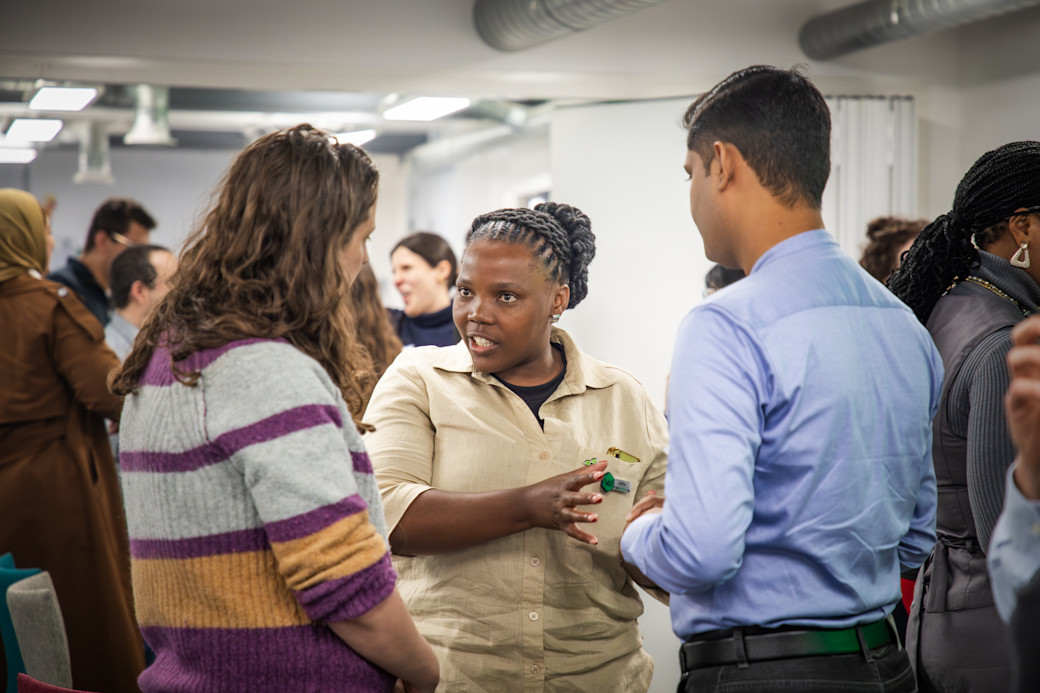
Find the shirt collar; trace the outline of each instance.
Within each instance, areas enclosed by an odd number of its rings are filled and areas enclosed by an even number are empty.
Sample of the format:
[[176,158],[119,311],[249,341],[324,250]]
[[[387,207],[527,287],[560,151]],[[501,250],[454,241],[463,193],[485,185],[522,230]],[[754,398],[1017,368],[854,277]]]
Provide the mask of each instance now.
[[[554,327],[549,340],[562,344],[567,360],[567,370],[563,381],[549,400],[555,399],[563,396],[582,393],[587,389],[596,389],[608,387],[618,381],[617,375],[602,363],[582,353],[573,340],[564,330]],[[500,381],[488,374],[476,369],[464,341],[453,346],[441,348],[438,361],[432,367],[445,371],[470,374],[476,381],[503,387]]]
[[108,326],[132,344],[135,339],[139,329],[117,312],[114,312]]
[[829,245],[837,247],[837,243],[831,234],[824,229],[817,229],[799,233],[780,242],[773,246],[757,259],[751,271],[753,273],[781,258],[807,250],[821,248]]

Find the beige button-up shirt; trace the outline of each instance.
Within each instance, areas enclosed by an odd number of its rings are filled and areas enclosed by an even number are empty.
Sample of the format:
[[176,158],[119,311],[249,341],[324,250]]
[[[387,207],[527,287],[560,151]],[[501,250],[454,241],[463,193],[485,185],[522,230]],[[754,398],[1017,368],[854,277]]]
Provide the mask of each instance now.
[[[631,493],[610,492],[594,510],[599,522],[583,526],[600,540],[598,546],[586,545],[556,530],[533,529],[450,554],[393,558],[400,575],[399,588],[421,633],[432,643],[442,664],[442,691],[573,691],[577,692],[646,691],[654,668],[643,647],[636,620],[644,608],[623,566],[618,548],[625,517],[634,502],[652,489],[662,491],[666,467],[667,425],[661,413],[653,406],[641,384],[626,372],[582,354],[565,332],[554,328],[552,338],[563,345],[568,364],[563,382],[540,408],[544,431],[524,401],[492,376],[475,370],[465,345],[405,350],[378,383],[364,420],[377,428],[365,441],[378,478],[389,529],[392,533],[414,499],[430,488],[460,492],[480,492],[525,486],[580,467],[586,459],[608,459],[610,474],[631,484]],[[628,463],[606,455],[614,446],[639,459]]]

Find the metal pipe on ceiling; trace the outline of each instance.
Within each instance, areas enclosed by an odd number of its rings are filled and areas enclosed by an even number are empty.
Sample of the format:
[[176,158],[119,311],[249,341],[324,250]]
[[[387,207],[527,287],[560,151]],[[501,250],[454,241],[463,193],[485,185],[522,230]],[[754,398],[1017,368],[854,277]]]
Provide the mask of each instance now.
[[500,51],[518,51],[585,30],[600,24],[660,3],[664,0],[476,0],[474,7],[474,22],[478,33],[487,44]]
[[802,26],[799,35],[800,47],[809,58],[820,60],[832,59],[855,51],[893,41],[951,28],[1039,5],[1040,0],[868,0],[813,17]]

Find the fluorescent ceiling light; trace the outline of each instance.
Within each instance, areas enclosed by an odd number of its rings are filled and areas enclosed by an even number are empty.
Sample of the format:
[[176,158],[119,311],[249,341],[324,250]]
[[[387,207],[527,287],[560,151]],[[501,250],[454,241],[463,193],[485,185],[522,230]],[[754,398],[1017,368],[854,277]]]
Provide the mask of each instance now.
[[32,148],[10,148],[0,147],[0,164],[26,164],[31,162],[37,157],[37,151]]
[[386,109],[382,114],[383,118],[389,120],[431,121],[456,112],[469,106],[470,100],[466,98],[440,97],[416,97]]
[[362,130],[336,133],[335,137],[338,143],[343,144],[352,144],[360,146],[374,139],[377,133],[374,129],[366,129]]
[[7,131],[6,136],[7,141],[30,142],[44,142],[51,141],[63,127],[63,121],[59,119],[26,119],[18,118],[13,121]]
[[91,103],[98,95],[98,89],[91,87],[41,87],[29,103],[29,108],[33,110],[66,111],[77,111],[81,110]]

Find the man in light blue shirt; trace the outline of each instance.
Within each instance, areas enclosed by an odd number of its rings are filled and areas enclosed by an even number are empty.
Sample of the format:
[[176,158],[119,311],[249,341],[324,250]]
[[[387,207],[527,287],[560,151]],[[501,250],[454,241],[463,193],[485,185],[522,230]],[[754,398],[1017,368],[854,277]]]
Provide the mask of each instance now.
[[685,318],[677,338],[669,388],[670,455],[664,501],[650,497],[638,502],[622,540],[623,556],[670,594],[673,629],[685,642],[681,654],[685,691],[712,691],[723,685],[741,683],[749,690],[796,690],[870,682],[886,691],[916,691],[913,672],[887,618],[900,598],[899,569],[919,567],[935,542],[936,483],[931,461],[931,421],[939,402],[943,367],[931,339],[909,309],[847,256],[823,228],[819,202],[829,173],[830,116],[825,100],[799,72],[756,66],[734,74],[692,104],[686,115],[691,212],[710,260],[745,271],[748,277],[712,295]]
[[1040,316],[1033,316],[1019,323],[1012,332],[1013,349],[1006,356],[1012,377],[1005,402],[1008,423],[1012,438],[1019,451],[1015,464],[1008,471],[1004,506],[993,533],[987,559],[996,606],[1003,620],[1010,624],[1014,649],[1015,677],[1014,691],[1040,691]]

